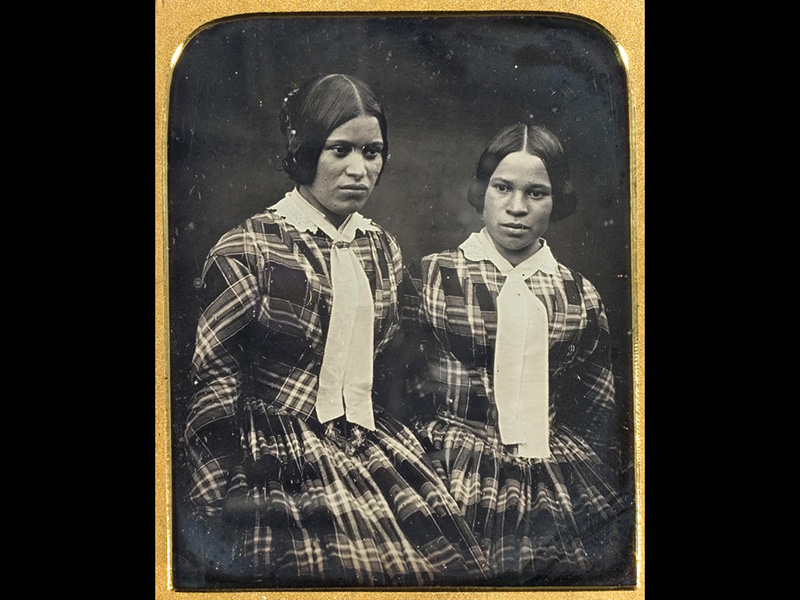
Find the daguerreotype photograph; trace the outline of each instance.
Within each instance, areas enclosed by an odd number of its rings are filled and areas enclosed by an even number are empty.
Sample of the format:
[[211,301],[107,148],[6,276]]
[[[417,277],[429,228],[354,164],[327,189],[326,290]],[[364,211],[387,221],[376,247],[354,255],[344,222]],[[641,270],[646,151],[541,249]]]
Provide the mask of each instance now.
[[196,30],[175,55],[170,76],[166,122],[165,221],[168,303],[171,582],[177,591],[251,590],[626,588],[636,585],[636,507],[631,126],[628,77],[620,48],[602,27],[585,19],[545,14],[345,15],[244,15],[216,20]]

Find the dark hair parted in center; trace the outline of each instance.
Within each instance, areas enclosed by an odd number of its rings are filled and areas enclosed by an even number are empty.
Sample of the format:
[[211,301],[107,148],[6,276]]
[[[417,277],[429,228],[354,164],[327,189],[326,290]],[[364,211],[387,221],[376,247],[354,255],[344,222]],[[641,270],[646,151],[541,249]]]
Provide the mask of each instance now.
[[291,179],[299,185],[309,185],[314,181],[319,157],[326,141],[332,132],[345,123],[359,116],[375,116],[378,120],[383,139],[381,154],[383,158],[382,172],[388,157],[389,147],[385,114],[381,104],[369,86],[361,80],[353,76],[340,74],[329,74],[319,76],[290,91],[285,97],[280,114],[281,130],[287,139],[287,152],[282,165]]
[[575,213],[577,203],[577,198],[573,190],[566,155],[562,145],[556,136],[544,127],[523,124],[521,123],[506,127],[499,131],[487,145],[478,162],[474,179],[468,191],[468,201],[479,213],[483,212],[485,196],[489,181],[500,162],[508,155],[515,152],[526,152],[541,159],[545,166],[551,181],[553,204],[550,221],[555,222]]

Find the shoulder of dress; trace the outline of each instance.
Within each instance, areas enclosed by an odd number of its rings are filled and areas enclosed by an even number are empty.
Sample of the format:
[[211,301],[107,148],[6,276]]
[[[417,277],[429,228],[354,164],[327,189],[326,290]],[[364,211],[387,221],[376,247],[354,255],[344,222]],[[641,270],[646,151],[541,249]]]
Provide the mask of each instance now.
[[458,249],[450,249],[426,255],[421,258],[414,272],[425,281],[430,283],[439,279],[442,270],[447,271],[456,272],[463,271],[464,258]]
[[248,217],[222,235],[209,253],[221,256],[235,254],[263,254],[267,248],[284,245],[289,232],[284,221],[273,212],[268,210]]
[[273,208],[268,208],[253,215],[244,221],[244,225],[252,229],[252,228],[267,225],[275,225],[283,227],[286,227],[285,219],[278,214]]
[[459,249],[454,248],[452,249],[448,249],[438,252],[429,254],[423,257],[421,260],[423,264],[433,264],[438,263],[453,264],[461,259],[463,255]]
[[251,217],[245,221],[245,227],[253,238],[256,243],[266,243],[272,246],[276,244],[280,246],[291,245],[291,239],[299,239],[303,237],[303,233],[292,225],[276,211],[267,208],[266,210]]
[[565,265],[557,261],[557,271],[563,278],[574,281],[580,286],[583,286],[584,283],[588,281],[580,272],[573,268]]
[[565,281],[573,281],[579,292],[586,300],[591,301],[595,300],[602,303],[602,299],[598,290],[591,280],[581,273],[573,268],[566,266],[558,262],[558,269],[561,276]]
[[390,254],[395,255],[401,255],[401,248],[396,236],[379,224],[369,219],[365,219],[369,226],[364,229],[364,234],[375,239],[377,244],[385,246]]
[[358,228],[364,232],[380,236],[383,236],[395,242],[397,237],[380,224],[369,218],[359,215],[360,221]]

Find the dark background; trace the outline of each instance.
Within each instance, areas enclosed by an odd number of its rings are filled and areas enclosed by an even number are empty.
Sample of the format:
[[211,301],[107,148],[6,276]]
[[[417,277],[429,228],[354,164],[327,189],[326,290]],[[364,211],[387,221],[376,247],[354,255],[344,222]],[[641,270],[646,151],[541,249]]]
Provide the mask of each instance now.
[[181,501],[187,480],[178,442],[188,394],[188,376],[198,309],[194,281],[200,274],[206,253],[222,234],[246,218],[279,200],[292,184],[280,168],[285,144],[278,126],[278,109],[289,87],[319,73],[342,72],[363,78],[383,101],[389,125],[390,157],[381,180],[363,212],[397,236],[407,262],[456,245],[482,226],[479,217],[465,199],[478,156],[489,139],[500,127],[520,121],[544,125],[561,138],[567,152],[579,201],[576,214],[552,226],[545,236],[558,260],[582,273],[596,285],[606,304],[611,329],[618,400],[627,410],[627,435],[632,436],[632,356],[630,175],[628,93],[625,73],[613,41],[597,26],[584,20],[536,15],[482,15],[314,16],[255,16],[219,21],[199,30],[186,44],[174,68],[170,87],[168,121],[167,226],[171,402],[175,465],[174,474],[176,585],[192,585],[204,568],[195,551],[195,537]]

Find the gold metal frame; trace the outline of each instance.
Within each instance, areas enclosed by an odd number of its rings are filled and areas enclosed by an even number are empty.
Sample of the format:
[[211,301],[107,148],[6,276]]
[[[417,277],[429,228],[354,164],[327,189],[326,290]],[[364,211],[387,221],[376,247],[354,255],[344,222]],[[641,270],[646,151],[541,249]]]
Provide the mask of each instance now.
[[266,600],[347,599],[406,600],[412,598],[483,600],[628,600],[644,598],[644,201],[644,0],[476,0],[389,0],[380,6],[380,13],[456,13],[507,12],[560,14],[583,18],[601,26],[616,43],[628,73],[631,141],[631,213],[633,337],[633,364],[636,456],[637,544],[636,548],[637,582],[633,589],[605,590],[566,589],[562,590],[398,591],[261,591],[177,592],[172,585],[170,468],[169,365],[167,265],[165,237],[166,209],[166,129],[169,88],[174,61],[187,41],[206,24],[227,17],[262,14],[284,14],[317,12],[336,13],[369,13],[367,5],[349,0],[307,0],[259,2],[255,0],[157,0],[155,15],[155,280],[156,329],[155,334],[155,509],[156,523],[155,568],[156,598],[160,600]]

